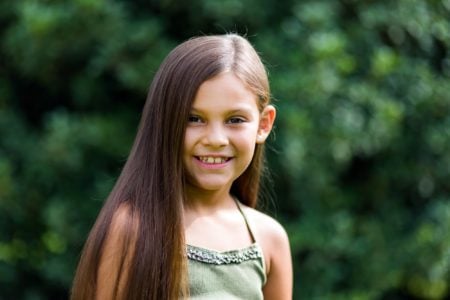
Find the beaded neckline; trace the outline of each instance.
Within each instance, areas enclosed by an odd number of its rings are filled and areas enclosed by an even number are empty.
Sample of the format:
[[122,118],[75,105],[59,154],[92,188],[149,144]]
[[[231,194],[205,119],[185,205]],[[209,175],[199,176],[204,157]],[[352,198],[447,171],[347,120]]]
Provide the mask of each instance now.
[[261,249],[257,243],[253,243],[253,244],[245,248],[241,249],[225,251],[221,252],[200,247],[194,246],[187,244],[186,252],[189,259],[205,263],[218,265],[231,264],[238,264],[246,261],[258,259],[263,257]]

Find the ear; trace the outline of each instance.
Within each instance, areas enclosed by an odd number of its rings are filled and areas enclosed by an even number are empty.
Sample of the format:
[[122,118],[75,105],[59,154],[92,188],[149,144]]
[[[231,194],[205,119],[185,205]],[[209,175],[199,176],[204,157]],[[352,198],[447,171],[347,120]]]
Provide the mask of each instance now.
[[262,112],[259,124],[256,141],[257,144],[261,144],[265,142],[271,131],[275,120],[276,115],[276,111],[275,107],[271,105],[267,105]]

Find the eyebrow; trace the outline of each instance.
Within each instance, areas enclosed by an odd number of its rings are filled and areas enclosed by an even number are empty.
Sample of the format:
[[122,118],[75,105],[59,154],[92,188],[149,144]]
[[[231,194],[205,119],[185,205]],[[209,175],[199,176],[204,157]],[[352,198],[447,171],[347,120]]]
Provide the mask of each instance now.
[[[243,107],[239,107],[241,108],[230,109],[232,110],[226,111],[226,114],[245,113],[247,113],[251,114],[251,108]],[[195,107],[191,107],[191,112],[202,113],[203,111],[204,110]]]

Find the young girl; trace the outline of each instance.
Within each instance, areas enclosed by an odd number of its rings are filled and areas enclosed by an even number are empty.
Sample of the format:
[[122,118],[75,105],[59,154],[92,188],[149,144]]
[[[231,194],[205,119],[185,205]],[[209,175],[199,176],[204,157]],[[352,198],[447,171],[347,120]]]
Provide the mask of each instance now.
[[182,298],[201,299],[292,299],[292,269],[288,238],[282,227],[273,219],[255,210],[263,165],[263,144],[271,131],[276,112],[274,107],[269,104],[270,94],[266,71],[256,52],[247,40],[235,34],[208,36],[191,39],[179,45],[164,60],[151,85],[136,138],[127,161],[117,182],[102,209],[86,243],[74,280],[71,299],[178,299]]

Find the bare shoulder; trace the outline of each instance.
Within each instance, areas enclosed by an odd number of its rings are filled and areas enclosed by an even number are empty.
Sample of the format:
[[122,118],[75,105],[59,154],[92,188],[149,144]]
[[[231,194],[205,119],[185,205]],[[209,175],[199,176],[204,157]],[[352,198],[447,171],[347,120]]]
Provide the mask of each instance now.
[[130,208],[126,205],[121,205],[115,212],[111,221],[110,230],[109,232],[110,238],[122,238],[129,232],[135,232],[137,228],[137,218],[132,216]]
[[269,300],[275,299],[280,300],[292,299],[293,275],[291,254],[288,236],[282,225],[277,221],[271,217],[254,209],[248,207],[244,207],[244,211],[252,228],[256,240],[260,245],[263,251],[266,268],[267,281],[263,289],[264,299]]
[[288,236],[283,226],[276,220],[268,215],[250,207],[244,206],[244,210],[249,219],[253,230],[257,232],[253,233],[258,236],[254,237],[261,243],[278,244],[278,243],[289,244]]

